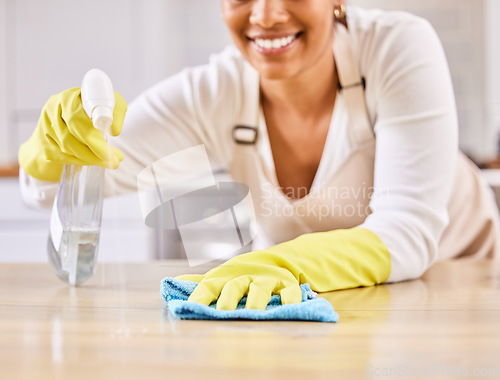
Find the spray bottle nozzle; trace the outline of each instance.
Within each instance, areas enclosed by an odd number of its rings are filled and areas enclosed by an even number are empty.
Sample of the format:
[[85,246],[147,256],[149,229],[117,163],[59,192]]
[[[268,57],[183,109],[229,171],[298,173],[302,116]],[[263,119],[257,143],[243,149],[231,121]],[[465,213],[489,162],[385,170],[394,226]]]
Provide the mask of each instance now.
[[94,127],[100,130],[104,133],[107,133],[113,121],[113,109],[109,107],[105,106],[97,106],[93,109],[91,117]]
[[82,102],[84,110],[92,121],[95,127],[106,133],[108,128],[111,126],[113,119],[113,111],[115,104],[114,92],[111,80],[102,70],[96,69],[92,69],[87,72],[82,80],[81,91]]

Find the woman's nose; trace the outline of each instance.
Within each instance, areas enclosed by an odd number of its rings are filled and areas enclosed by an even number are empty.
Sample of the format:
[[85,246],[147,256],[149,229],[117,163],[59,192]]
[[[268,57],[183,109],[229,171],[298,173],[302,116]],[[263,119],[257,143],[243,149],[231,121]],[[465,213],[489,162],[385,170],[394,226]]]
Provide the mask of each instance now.
[[283,4],[283,0],[256,0],[253,5],[252,12],[250,18],[250,24],[258,25],[264,28],[271,28],[276,24],[285,23],[288,21],[289,15],[285,8]]

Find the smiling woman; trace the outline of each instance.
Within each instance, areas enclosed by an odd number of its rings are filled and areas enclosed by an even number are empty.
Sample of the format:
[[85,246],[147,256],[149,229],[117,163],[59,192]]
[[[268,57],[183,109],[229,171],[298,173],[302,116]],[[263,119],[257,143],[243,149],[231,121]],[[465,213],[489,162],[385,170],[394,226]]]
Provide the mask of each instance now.
[[[322,66],[331,70],[333,66],[333,56],[331,48],[334,34],[334,19],[333,14],[335,7],[340,5],[340,0],[317,0],[274,2],[264,1],[233,1],[221,0],[223,16],[235,44],[241,52],[243,56],[259,73],[263,79],[288,79],[314,71]],[[316,74],[318,78],[322,74],[320,69]]]
[[[192,146],[203,145],[212,160],[250,188],[258,228],[250,252],[238,255],[203,275],[184,277],[200,282],[189,300],[207,304],[216,301],[218,309],[233,309],[243,296],[247,296],[246,308],[264,309],[272,294],[280,294],[283,303],[301,302],[300,284],[309,283],[312,289],[321,292],[419,278],[435,261],[453,258],[498,257],[498,214],[491,192],[479,178],[477,168],[458,151],[456,106],[446,59],[437,35],[427,21],[407,13],[365,9],[346,5],[340,0],[221,0],[222,13],[235,45],[212,57],[208,65],[187,69],[155,85],[130,104],[122,134],[112,142],[123,154],[124,162],[107,176],[108,193],[135,190],[138,174],[148,165]],[[20,150],[21,182],[26,198],[35,198],[52,185],[41,180],[58,177],[62,161],[48,160],[43,147],[57,145],[66,155],[76,152],[64,138],[48,141],[42,130],[50,130],[53,121],[42,117],[32,137]],[[80,108],[78,100],[72,104],[47,102],[43,115],[54,115],[60,125],[71,123]],[[192,162],[193,172],[204,163]],[[159,188],[158,194],[165,196],[169,191]]]

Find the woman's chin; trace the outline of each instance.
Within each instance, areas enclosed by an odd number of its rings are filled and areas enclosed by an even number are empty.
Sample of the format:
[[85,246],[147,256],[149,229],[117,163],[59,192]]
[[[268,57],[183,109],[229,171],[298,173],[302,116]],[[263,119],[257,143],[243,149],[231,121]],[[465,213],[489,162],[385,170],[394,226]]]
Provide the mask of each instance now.
[[268,80],[282,80],[289,79],[293,77],[295,73],[295,71],[288,68],[282,66],[284,65],[279,65],[282,67],[263,67],[260,65],[252,65],[258,71],[261,78]]

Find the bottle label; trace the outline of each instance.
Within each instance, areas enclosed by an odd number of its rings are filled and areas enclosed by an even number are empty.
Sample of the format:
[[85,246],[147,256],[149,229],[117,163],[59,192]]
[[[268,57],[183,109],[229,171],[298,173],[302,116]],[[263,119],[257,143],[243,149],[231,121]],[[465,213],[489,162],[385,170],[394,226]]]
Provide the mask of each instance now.
[[56,251],[59,252],[60,246],[62,240],[63,228],[59,215],[58,210],[58,197],[56,196],[53,206],[51,214],[50,223],[50,233],[53,245]]

